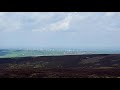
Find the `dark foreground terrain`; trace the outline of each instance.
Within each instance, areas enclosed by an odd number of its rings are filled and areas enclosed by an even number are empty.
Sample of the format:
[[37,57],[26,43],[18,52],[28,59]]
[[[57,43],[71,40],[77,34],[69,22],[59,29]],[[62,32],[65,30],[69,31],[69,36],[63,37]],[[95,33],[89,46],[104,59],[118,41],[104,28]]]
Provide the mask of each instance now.
[[75,55],[57,56],[48,56],[34,57],[8,58],[0,58],[0,78],[120,78],[120,54],[93,54],[89,55]]

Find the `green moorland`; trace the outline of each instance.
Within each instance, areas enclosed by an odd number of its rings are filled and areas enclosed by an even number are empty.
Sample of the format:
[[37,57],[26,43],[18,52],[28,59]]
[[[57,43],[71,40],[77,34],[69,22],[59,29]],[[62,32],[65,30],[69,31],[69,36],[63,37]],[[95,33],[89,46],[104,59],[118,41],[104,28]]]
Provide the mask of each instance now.
[[82,52],[81,51],[71,50],[60,50],[52,49],[38,50],[14,50],[6,49],[7,50],[2,49],[4,50],[0,49],[0,58],[5,58],[9,57],[7,58],[11,57],[9,58],[14,57],[22,57],[35,56],[50,56],[63,55],[73,55],[82,54]]

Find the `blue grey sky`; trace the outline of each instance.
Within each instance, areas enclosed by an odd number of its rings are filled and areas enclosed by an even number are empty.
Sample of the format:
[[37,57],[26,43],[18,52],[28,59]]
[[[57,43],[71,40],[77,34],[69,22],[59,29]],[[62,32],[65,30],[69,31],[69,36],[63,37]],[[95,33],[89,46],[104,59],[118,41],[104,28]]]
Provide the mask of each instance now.
[[118,12],[0,12],[0,48],[34,48],[49,47],[53,47],[76,48],[120,48],[120,13]]

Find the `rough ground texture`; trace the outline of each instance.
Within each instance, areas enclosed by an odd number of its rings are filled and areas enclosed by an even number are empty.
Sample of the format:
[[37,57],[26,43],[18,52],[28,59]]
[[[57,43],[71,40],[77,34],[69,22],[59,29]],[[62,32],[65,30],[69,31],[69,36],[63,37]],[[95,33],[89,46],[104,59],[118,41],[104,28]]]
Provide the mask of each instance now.
[[120,78],[120,54],[93,54],[89,55],[75,55],[57,56],[50,56],[32,57],[12,58],[0,58],[0,78]]

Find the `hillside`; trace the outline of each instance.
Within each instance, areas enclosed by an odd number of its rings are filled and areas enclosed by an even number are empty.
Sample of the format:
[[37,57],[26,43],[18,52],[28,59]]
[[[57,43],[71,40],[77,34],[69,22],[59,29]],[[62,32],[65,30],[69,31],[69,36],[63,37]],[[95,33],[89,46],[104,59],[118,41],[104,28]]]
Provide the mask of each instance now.
[[93,77],[120,77],[120,54],[93,54],[89,55],[74,55],[56,56],[48,56],[30,57],[6,58],[0,58],[0,77],[10,77],[8,78],[14,77],[18,78],[25,77],[25,78],[30,77],[44,78],[53,77],[51,78],[60,77],[76,77],[80,78],[88,77],[86,78]]

